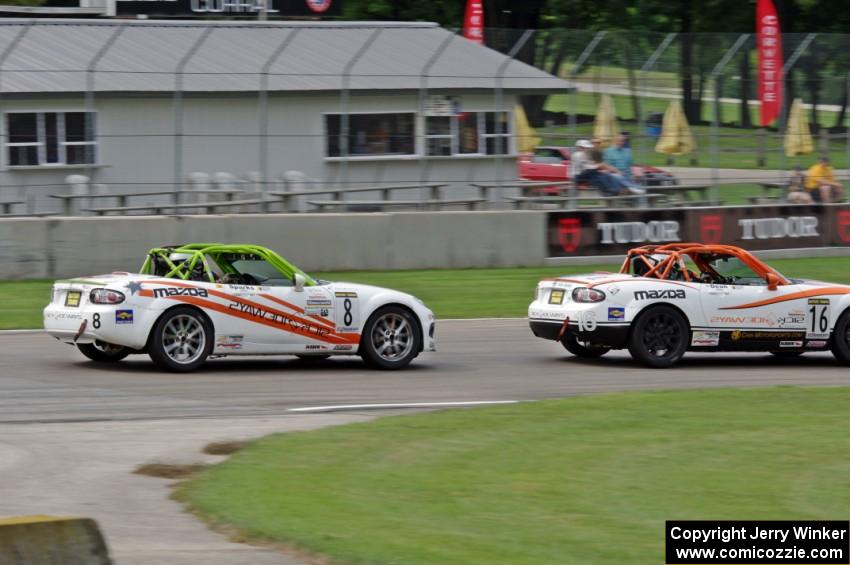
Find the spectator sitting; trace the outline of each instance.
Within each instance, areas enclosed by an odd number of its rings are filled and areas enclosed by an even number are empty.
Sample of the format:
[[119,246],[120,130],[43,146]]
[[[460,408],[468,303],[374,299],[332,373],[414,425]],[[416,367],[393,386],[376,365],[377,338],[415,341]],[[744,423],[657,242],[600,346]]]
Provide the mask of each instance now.
[[622,182],[623,186],[631,192],[637,194],[641,194],[645,192],[633,179],[632,174],[633,157],[631,149],[625,146],[626,138],[623,134],[616,136],[614,144],[605,150],[604,155],[604,160],[609,166],[609,172],[619,178]]
[[579,172],[573,176],[574,182],[584,184],[588,184],[598,189],[603,196],[616,196],[621,192],[622,187],[621,183],[605,170],[606,165],[604,164],[601,151],[596,148],[588,150],[581,140],[576,146],[584,149],[581,153],[581,159],[578,164],[580,168],[576,168],[575,157],[573,157],[573,163],[574,171],[578,170]]
[[631,170],[633,163],[633,158],[631,150],[625,146],[625,137],[619,134],[615,139],[613,145],[604,150],[604,161],[613,168],[626,180],[631,181],[633,176]]
[[813,165],[808,169],[805,182],[805,189],[812,198],[814,202],[825,203],[837,202],[843,200],[844,195],[843,186],[836,181],[833,169],[829,163],[829,157],[824,155]]
[[787,186],[786,199],[789,203],[796,204],[813,204],[813,199],[805,189],[806,176],[802,171],[801,165],[795,165]]

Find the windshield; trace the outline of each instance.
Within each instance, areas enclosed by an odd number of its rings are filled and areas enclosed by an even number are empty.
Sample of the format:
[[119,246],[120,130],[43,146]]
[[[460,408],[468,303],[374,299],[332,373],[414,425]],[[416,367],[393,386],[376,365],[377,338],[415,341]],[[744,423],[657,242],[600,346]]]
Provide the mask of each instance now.
[[720,257],[709,262],[708,265],[719,275],[723,278],[725,283],[748,285],[765,285],[766,281],[740,260],[736,257]]
[[[237,271],[240,275],[247,275],[251,277],[259,284],[273,286],[293,286],[293,281],[287,278],[272,265],[263,259],[252,258],[250,259],[239,259],[231,261],[231,267]],[[250,279],[245,278],[243,282]]]

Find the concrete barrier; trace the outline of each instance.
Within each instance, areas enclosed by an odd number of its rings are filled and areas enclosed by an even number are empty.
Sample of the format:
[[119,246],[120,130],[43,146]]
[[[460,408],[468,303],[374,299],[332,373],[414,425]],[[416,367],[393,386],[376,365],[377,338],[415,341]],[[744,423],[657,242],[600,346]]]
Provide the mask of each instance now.
[[545,261],[545,213],[532,211],[490,212],[474,212],[248,215],[36,218],[0,219],[0,279],[53,278],[90,275],[118,270],[138,271],[148,249],[159,245],[192,242],[254,243],[272,248],[307,271],[362,269],[366,270],[426,268],[501,267],[539,265]]
[[111,565],[108,549],[95,521],[87,518],[70,518],[43,516],[26,516],[0,520],[0,563],[7,565]]

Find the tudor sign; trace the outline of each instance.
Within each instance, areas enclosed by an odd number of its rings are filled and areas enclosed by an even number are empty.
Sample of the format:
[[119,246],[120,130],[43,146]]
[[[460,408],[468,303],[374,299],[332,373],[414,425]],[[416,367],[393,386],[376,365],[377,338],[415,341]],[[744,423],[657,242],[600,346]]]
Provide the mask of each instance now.
[[751,250],[837,246],[850,246],[850,206],[844,205],[808,206],[777,206],[731,207],[709,212],[703,209],[578,211],[548,212],[547,231],[548,253],[550,257],[590,255],[619,255],[633,247],[641,245],[688,241],[704,243],[737,245]]

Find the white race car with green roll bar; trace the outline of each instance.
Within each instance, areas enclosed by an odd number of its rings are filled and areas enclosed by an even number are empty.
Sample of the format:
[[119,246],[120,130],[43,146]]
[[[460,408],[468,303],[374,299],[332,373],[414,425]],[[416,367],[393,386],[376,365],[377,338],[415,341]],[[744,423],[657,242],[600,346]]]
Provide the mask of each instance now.
[[422,350],[435,351],[435,319],[432,311],[413,295],[369,285],[315,280],[268,248],[254,245],[198,243],[150,249],[139,274],[123,272],[58,281],[54,284],[51,301],[44,310],[44,326],[49,334],[60,340],[77,346],[84,355],[97,362],[117,362],[131,354],[147,353],[160,368],[183,372],[198,369],[209,356],[251,355],[294,355],[311,361],[335,355],[360,355],[369,365],[383,369],[399,369],[409,364]]
[[839,362],[850,365],[850,286],[786,277],[744,250],[735,246],[677,243],[660,246],[646,246],[630,250],[619,273],[598,273],[551,278],[541,281],[528,311],[530,327],[535,336],[560,342],[571,353],[580,357],[598,357],[613,349],[628,349],[634,359],[650,367],[660,368],[672,366],[688,351],[765,351],[781,357],[791,357],[814,351],[831,351]]

